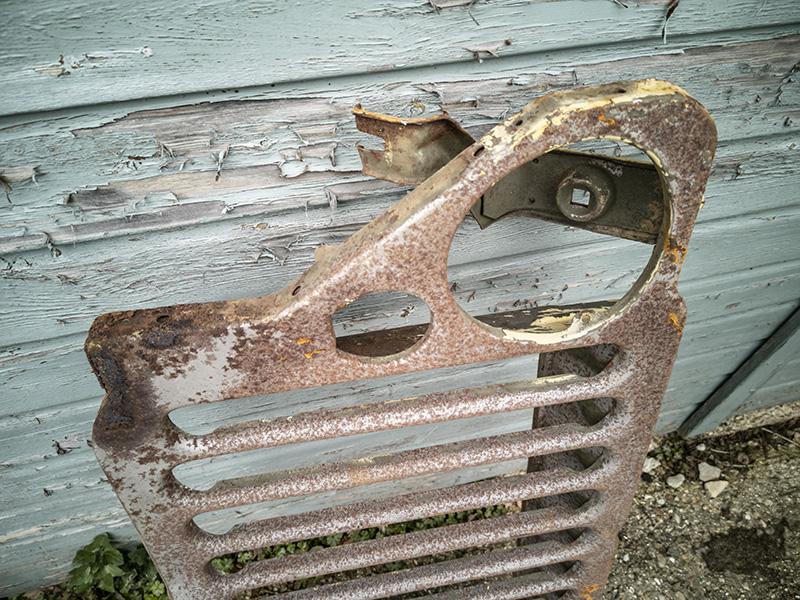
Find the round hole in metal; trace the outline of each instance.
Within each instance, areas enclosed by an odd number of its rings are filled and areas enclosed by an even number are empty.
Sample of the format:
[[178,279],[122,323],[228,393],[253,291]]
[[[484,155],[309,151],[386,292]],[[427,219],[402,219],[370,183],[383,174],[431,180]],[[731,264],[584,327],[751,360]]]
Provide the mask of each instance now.
[[362,357],[385,357],[403,353],[411,348],[422,339],[430,323],[430,310],[425,302],[417,296],[397,290],[383,290],[369,293],[349,302],[331,316],[337,348],[342,351]]
[[547,344],[578,335],[604,321],[612,307],[644,284],[658,265],[667,205],[660,176],[649,157],[635,146],[611,140],[590,140],[542,155],[520,167],[490,187],[456,231],[448,257],[448,283],[455,300],[467,314],[487,323],[498,321],[488,315],[520,313],[520,319],[512,319],[502,327],[508,336]]

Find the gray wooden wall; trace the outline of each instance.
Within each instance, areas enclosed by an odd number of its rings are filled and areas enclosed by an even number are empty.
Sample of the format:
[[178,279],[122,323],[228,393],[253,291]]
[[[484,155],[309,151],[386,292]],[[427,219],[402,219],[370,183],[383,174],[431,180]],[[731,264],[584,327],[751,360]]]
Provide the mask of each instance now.
[[[136,535],[94,460],[89,432],[102,394],[81,349],[93,318],[108,311],[263,295],[276,291],[311,265],[316,246],[339,243],[402,196],[407,189],[361,175],[355,143],[376,144],[355,130],[350,110],[355,105],[399,116],[421,116],[446,110],[476,136],[548,90],[658,76],[680,85],[708,107],[720,131],[719,151],[680,285],[689,307],[689,321],[657,430],[674,431],[795,309],[800,299],[800,134],[800,8],[795,0],[683,0],[661,33],[669,0],[559,0],[439,0],[256,2],[251,0],[140,4],[110,0],[80,3],[33,0],[1,3],[4,23],[0,56],[0,236],[0,596],[64,578],[74,552],[104,530],[125,541]],[[500,222],[483,232],[467,220],[454,242],[449,265],[454,292],[470,312],[620,297],[645,264],[649,248],[621,240],[591,236],[525,218]],[[503,379],[535,372],[535,364],[516,362],[340,387],[329,393],[262,398],[180,415],[183,423],[200,430],[241,415],[289,414],[303,406],[333,405]],[[527,414],[502,418],[306,448],[303,462],[411,446],[526,427]],[[799,398],[797,358],[749,398],[745,410]],[[374,304],[350,331],[410,321],[393,307]],[[228,462],[188,466],[179,474],[186,482],[204,486],[232,468]],[[230,527],[230,514],[208,518],[210,528]],[[453,475],[456,482],[512,467]],[[254,454],[235,467],[247,470],[264,461]],[[301,510],[318,499],[303,499],[280,510]],[[277,458],[283,466],[299,459],[297,453]],[[271,514],[272,506],[235,516]]]

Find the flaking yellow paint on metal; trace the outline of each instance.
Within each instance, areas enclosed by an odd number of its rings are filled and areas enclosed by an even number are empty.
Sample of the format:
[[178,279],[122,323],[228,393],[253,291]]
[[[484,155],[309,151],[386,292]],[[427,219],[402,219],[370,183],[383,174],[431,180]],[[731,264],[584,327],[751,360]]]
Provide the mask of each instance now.
[[[625,83],[619,87],[619,93],[602,98],[588,97],[580,90],[565,93],[560,99],[562,103],[555,114],[548,114],[547,108],[542,105],[542,100],[534,101],[533,106],[542,107],[544,114],[536,115],[533,122],[525,127],[524,120],[520,127],[514,126],[516,117],[507,120],[481,139],[481,143],[490,149],[500,144],[505,144],[515,150],[524,138],[540,136],[549,126],[557,127],[574,113],[587,111],[600,107],[634,103],[655,95],[678,95],[686,99],[690,96],[679,87],[664,81],[653,79]],[[497,157],[495,163],[502,158]]]
[[582,595],[585,600],[593,600],[593,593],[601,587],[600,584],[587,585],[582,592]]
[[670,323],[680,332],[682,333],[684,329],[684,326],[680,318],[674,313],[670,313],[668,318]]
[[666,236],[664,244],[664,253],[672,258],[673,262],[677,263],[682,266],[687,252],[687,248]]

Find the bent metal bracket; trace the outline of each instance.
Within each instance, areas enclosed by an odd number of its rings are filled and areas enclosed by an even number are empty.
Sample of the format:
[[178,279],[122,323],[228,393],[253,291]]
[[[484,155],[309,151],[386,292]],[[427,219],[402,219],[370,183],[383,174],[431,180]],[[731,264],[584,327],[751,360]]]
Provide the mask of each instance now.
[[[715,151],[716,130],[707,112],[681,89],[663,81],[647,80],[558,92],[539,98],[475,142],[448,117],[403,121],[355,109],[360,128],[387,139],[385,152],[362,150],[366,171],[397,181],[420,181],[417,188],[338,247],[325,249],[307,272],[273,296],[106,314],[95,320],[85,348],[106,394],[94,425],[94,447],[101,464],[163,578],[172,600],[224,600],[263,586],[511,540],[503,549],[292,592],[288,598],[385,598],[436,587],[434,598],[525,598],[559,591],[563,598],[600,599],[616,548],[618,531],[626,518],[681,336],[686,312],[676,286]],[[654,245],[653,255],[641,278],[621,300],[588,305],[553,307],[472,318],[461,309],[448,288],[445,259],[458,225],[471,209],[482,226],[517,210],[530,185],[545,199],[532,215]],[[539,377],[530,380],[246,422],[198,436],[182,431],[169,419],[170,411],[191,405],[524,355],[539,355]],[[530,408],[533,426],[525,431],[221,481],[207,491],[180,485],[172,469],[190,461],[250,450],[418,425]],[[211,511],[506,461],[528,457],[528,473],[398,496],[389,501],[364,501],[239,525],[219,536],[200,529],[192,519]],[[523,500],[520,513],[253,562],[237,573],[223,574],[209,563],[220,555],[446,513]],[[433,319],[422,337],[411,328],[366,334],[336,343],[330,315],[357,298],[377,290],[402,290],[426,301]],[[628,141],[647,153],[655,166],[556,150],[590,137]],[[412,346],[395,353],[392,342],[415,335]],[[421,147],[423,160],[401,158]]]

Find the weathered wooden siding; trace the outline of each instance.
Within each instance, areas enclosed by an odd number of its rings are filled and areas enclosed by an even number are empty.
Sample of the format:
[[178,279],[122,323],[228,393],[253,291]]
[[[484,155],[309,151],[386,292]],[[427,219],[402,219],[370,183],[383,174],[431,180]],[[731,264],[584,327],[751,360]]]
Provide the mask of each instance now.
[[[660,77],[684,87],[710,110],[719,128],[720,148],[681,281],[690,316],[658,428],[672,431],[792,313],[800,299],[800,135],[800,17],[796,2],[684,0],[668,23],[666,44],[660,39],[667,0],[628,2],[628,10],[611,0],[528,2],[442,2],[440,12],[424,0],[375,3],[313,2],[313,10],[290,3],[220,2],[138,5],[92,0],[78,7],[45,0],[4,4],[5,27],[0,49],[0,175],[8,199],[0,198],[0,449],[3,506],[0,517],[0,595],[62,577],[75,550],[103,530],[131,539],[133,531],[94,459],[90,444],[91,425],[102,395],[81,351],[88,327],[96,315],[115,310],[263,295],[274,292],[310,266],[317,246],[338,243],[401,197],[407,189],[362,176],[355,143],[375,144],[356,131],[350,110],[355,105],[404,117],[448,111],[476,136],[546,91],[626,79]],[[540,222],[521,219],[501,222],[482,232],[467,221],[454,242],[449,268],[457,298],[471,311],[502,310],[514,305],[620,297],[645,264],[647,248],[611,238],[596,238]],[[511,380],[535,369],[533,362],[516,362],[381,382],[344,386],[325,394],[256,399],[235,404],[236,414],[289,414],[301,401],[333,404],[485,382],[490,377]],[[528,425],[522,414],[454,427],[442,426],[313,447],[311,455],[341,457],[466,436],[471,431],[510,431]],[[749,399],[747,408],[799,397],[796,361]],[[209,483],[231,468],[225,460],[187,467],[180,476],[195,484]],[[206,428],[231,415],[228,404],[181,415],[194,427]],[[405,320],[377,303],[352,330]],[[229,527],[231,516],[214,516],[210,526]],[[482,53],[480,63],[469,48],[492,48],[498,56]],[[261,462],[254,454],[238,464],[246,470]],[[290,510],[300,510],[316,499],[299,499]],[[278,459],[287,465],[298,457],[287,452]]]

